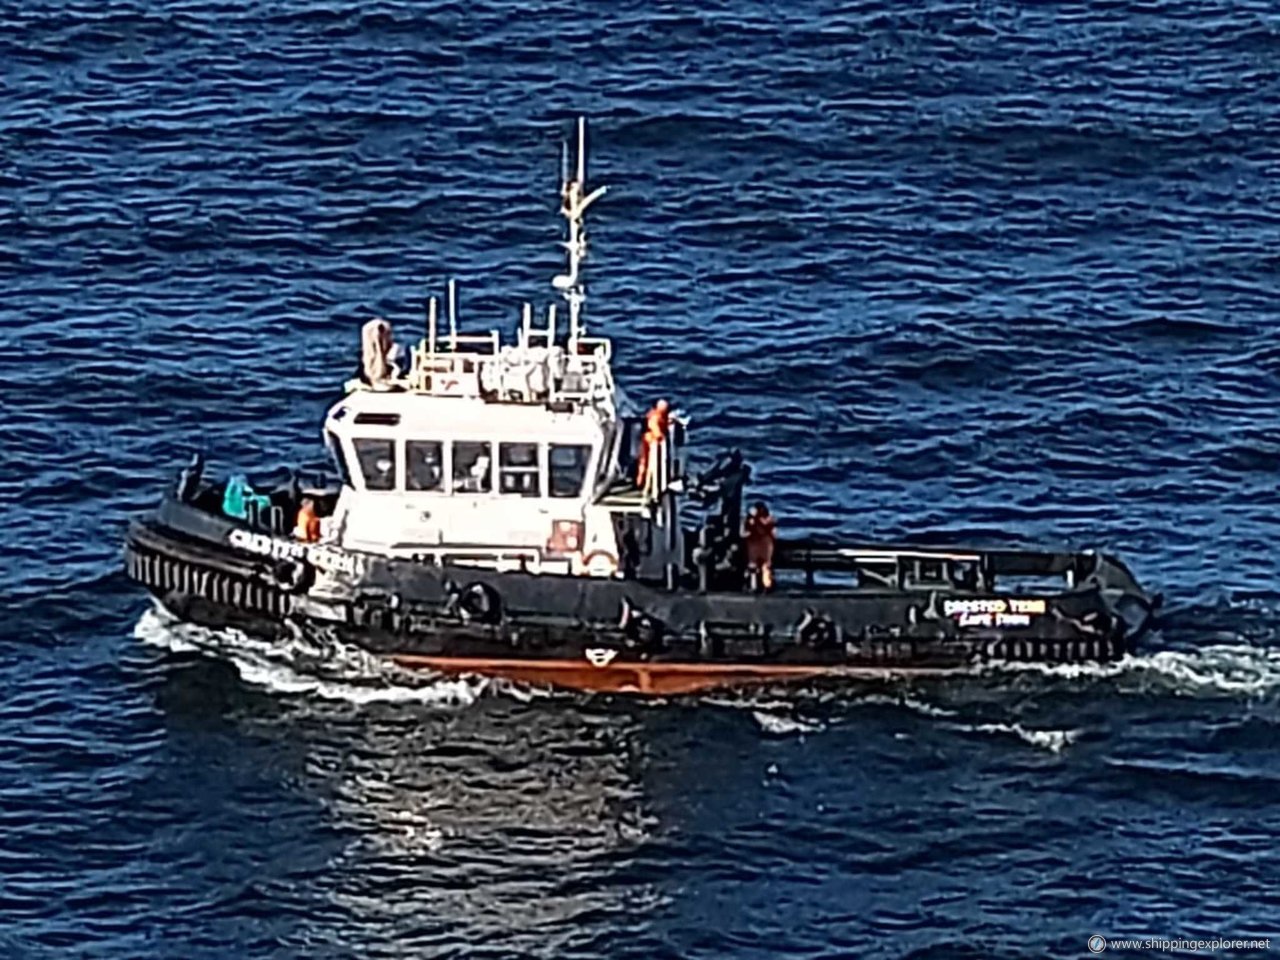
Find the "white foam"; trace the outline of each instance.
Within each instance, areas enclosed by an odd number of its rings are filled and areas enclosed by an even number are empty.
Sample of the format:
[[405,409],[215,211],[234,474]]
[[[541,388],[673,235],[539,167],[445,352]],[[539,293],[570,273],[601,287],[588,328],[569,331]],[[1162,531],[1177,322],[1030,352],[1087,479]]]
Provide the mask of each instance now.
[[1163,651],[1140,657],[1128,658],[1132,670],[1168,680],[1177,692],[1187,694],[1210,694],[1218,692],[1247,697],[1259,696],[1280,689],[1280,649],[1223,644],[1200,648],[1193,653]]
[[1082,731],[1074,730],[1040,730],[1028,728],[1017,722],[1000,723],[996,722],[970,723],[957,722],[963,716],[961,711],[938,705],[908,695],[894,696],[872,694],[858,699],[857,703],[867,705],[884,705],[901,707],[919,715],[944,721],[944,726],[958,731],[999,736],[1014,736],[1033,746],[1057,753],[1076,740]]
[[895,696],[880,694],[870,694],[858,698],[855,702],[861,705],[884,705],[902,707],[920,715],[937,718],[953,718],[959,716],[958,711],[924,701],[906,694]]
[[446,678],[438,675],[400,668],[390,661],[353,646],[328,639],[321,645],[301,637],[277,642],[251,636],[234,629],[215,630],[180,621],[159,607],[145,612],[133,631],[138,640],[176,652],[206,654],[231,663],[246,683],[281,694],[313,696],[356,704],[409,702],[441,707],[467,707],[494,684],[483,678]]
[[799,698],[789,700],[779,699],[763,699],[757,690],[731,691],[721,691],[720,695],[704,694],[698,698],[698,702],[707,705],[724,707],[732,709],[746,709],[752,711],[791,710]]
[[1012,662],[999,662],[981,665],[975,672],[976,675],[1022,674],[1036,674],[1046,677],[1055,677],[1065,679],[1099,679],[1119,676],[1126,671],[1126,662],[1134,658],[1126,657],[1122,660],[1105,663],[1076,663],[1054,664],[1035,662],[1018,663]]
[[1066,679],[1113,679],[1121,692],[1166,693],[1188,696],[1210,696],[1222,694],[1244,697],[1256,697],[1280,690],[1280,649],[1240,644],[1214,644],[1187,651],[1160,651],[1138,655],[1128,655],[1118,661],[1104,664],[1009,664],[991,665],[982,671],[987,674],[1010,673],[1031,673]]
[[1076,741],[1083,731],[1077,730],[1030,729],[1017,722],[1010,723],[952,724],[954,728],[963,731],[1001,736],[1012,735],[1033,746],[1047,750],[1053,753],[1059,753],[1067,746]]
[[817,721],[806,721],[798,718],[779,715],[762,710],[751,710],[752,716],[759,725],[764,733],[773,736],[781,736],[800,735],[822,731],[825,727]]

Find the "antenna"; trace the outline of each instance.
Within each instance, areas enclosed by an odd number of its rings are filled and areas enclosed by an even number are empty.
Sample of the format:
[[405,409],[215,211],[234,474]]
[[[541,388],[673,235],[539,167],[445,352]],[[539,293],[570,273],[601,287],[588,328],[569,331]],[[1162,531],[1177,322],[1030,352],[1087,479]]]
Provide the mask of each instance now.
[[450,279],[448,283],[448,305],[450,336],[450,350],[456,352],[457,344],[457,304],[456,289],[457,285],[455,279]]
[[438,302],[436,296],[430,296],[428,303],[428,325],[427,329],[428,353],[433,355],[436,351]]
[[584,215],[589,206],[607,191],[605,186],[586,193],[586,124],[584,116],[578,119],[578,130],[576,178],[568,179],[567,143],[562,151],[562,214],[567,220],[567,239],[562,242],[567,254],[568,268],[567,273],[555,276],[552,283],[568,303],[570,320],[570,347],[575,350],[579,338],[586,333],[581,317],[585,294],[580,274],[581,265],[586,255],[586,236],[583,226]]

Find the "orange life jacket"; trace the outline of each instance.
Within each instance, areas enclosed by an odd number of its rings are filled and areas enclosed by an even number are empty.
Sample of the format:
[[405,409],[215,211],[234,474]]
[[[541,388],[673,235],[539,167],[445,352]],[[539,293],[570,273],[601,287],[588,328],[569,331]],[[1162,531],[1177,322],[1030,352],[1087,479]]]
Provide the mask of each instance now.
[[776,537],[776,519],[771,515],[763,516],[749,515],[745,523],[745,536],[747,541],[755,544],[772,543]]
[[645,439],[646,443],[652,443],[663,439],[669,428],[669,414],[656,408],[649,410],[646,420],[646,426]]
[[317,542],[320,537],[320,520],[313,510],[302,506],[298,511],[294,531],[295,538],[306,542]]

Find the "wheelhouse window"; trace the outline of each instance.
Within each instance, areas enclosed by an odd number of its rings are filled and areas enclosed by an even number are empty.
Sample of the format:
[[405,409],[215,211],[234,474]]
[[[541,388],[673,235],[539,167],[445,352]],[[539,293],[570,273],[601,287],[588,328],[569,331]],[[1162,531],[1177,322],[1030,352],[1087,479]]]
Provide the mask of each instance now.
[[527,497],[541,497],[541,487],[538,457],[538,445],[534,443],[500,443],[499,448],[499,491],[504,494],[512,494]]
[[396,480],[395,451],[394,441],[387,439],[360,438],[352,440],[366,489],[373,491],[389,491],[394,489]]
[[549,449],[550,493],[552,497],[571,498],[580,496],[590,461],[592,446],[586,445],[552,444]]
[[454,493],[490,493],[492,489],[492,458],[491,445],[486,442],[455,441],[452,449],[453,467],[452,471],[453,489]]
[[443,446],[439,441],[411,440],[405,443],[406,469],[406,488],[411,491],[439,491],[443,484]]
[[342,484],[348,487],[353,486],[351,475],[344,450],[341,441],[336,434],[331,431],[326,431],[326,443],[334,459]]

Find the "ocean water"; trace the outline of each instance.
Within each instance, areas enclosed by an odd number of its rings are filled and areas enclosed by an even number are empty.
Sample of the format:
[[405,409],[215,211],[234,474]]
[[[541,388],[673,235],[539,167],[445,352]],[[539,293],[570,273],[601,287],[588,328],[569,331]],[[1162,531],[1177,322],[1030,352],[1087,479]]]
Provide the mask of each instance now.
[[[1087,937],[1280,937],[1280,598],[1275,557],[1280,383],[1280,14],[1264,2],[969,2],[517,4],[0,1],[0,498],[6,518],[0,562],[0,946],[7,957],[1033,957],[1086,955]],[[197,446],[218,470],[324,466],[318,420],[354,364],[360,322],[378,312],[407,334],[422,324],[424,297],[459,279],[463,329],[514,328],[522,301],[548,302],[556,269],[558,143],[578,112],[590,117],[592,179],[612,189],[592,213],[590,329],[615,337],[618,380],[639,405],[665,393],[690,414],[701,451],[740,446],[785,530],[1109,548],[1166,598],[1166,625],[1136,656],[1106,669],[998,670],[962,680],[774,690],[653,703],[405,676],[353,651],[279,647],[168,622],[120,573],[121,534]]]

